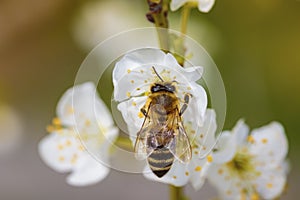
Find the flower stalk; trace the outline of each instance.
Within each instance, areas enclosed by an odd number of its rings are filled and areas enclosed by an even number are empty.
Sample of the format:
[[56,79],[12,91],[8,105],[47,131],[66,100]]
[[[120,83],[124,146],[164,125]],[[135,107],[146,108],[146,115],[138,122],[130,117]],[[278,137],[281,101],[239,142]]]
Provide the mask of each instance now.
[[170,196],[170,200],[188,200],[188,198],[184,195],[184,191],[183,189],[185,188],[181,187],[176,187],[172,185],[169,186]]
[[167,15],[168,17],[169,1],[170,0],[147,0],[149,7],[149,11],[146,15],[147,19],[151,22],[154,23],[157,31],[160,47],[163,51],[168,52],[169,52],[169,45],[168,20]]

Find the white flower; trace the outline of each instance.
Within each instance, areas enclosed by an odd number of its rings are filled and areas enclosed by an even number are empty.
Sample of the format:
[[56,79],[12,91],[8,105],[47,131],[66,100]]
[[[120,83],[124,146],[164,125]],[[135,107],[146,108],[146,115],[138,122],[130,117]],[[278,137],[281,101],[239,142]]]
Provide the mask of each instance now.
[[206,13],[209,12],[212,8],[215,2],[215,0],[172,0],[170,6],[171,10],[174,11],[178,9],[182,6],[187,3],[196,3],[198,7],[199,11]]
[[209,172],[208,178],[211,183],[215,185],[223,199],[237,200],[242,199],[273,199],[279,196],[282,192],[286,182],[287,168],[287,163],[285,160],[287,154],[288,148],[287,140],[282,125],[276,122],[254,130],[248,136],[249,128],[240,120],[232,131],[226,131],[222,134],[218,145],[220,147],[218,151],[213,153],[213,162]]
[[183,101],[185,93],[191,94],[192,96],[186,110],[183,114],[183,119],[186,119],[188,115],[194,118],[192,122],[202,127],[207,104],[207,96],[204,88],[195,82],[200,79],[203,71],[202,67],[194,67],[184,68],[179,65],[174,57],[170,53],[166,54],[162,51],[157,49],[142,49],[126,54],[116,65],[113,71],[114,97],[115,101],[119,102],[118,107],[122,114],[124,119],[127,124],[131,139],[134,144],[136,136],[143,123],[144,117],[140,111],[140,110],[144,105],[150,93],[151,95],[150,89],[153,84],[161,81],[158,76],[154,73],[153,66],[164,81],[168,82],[176,81],[176,93],[177,97]]
[[[109,172],[109,168],[104,164],[108,163],[108,152],[112,143],[118,135],[118,129],[114,127],[112,118],[108,110],[102,100],[97,96],[94,84],[88,82],[74,87],[66,91],[58,103],[57,110],[57,118],[53,118],[53,125],[48,127],[50,134],[41,140],[39,144],[39,152],[45,163],[56,171],[61,172],[71,172],[66,181],[71,185],[78,186],[83,186],[93,184],[100,181],[106,177]],[[90,153],[101,160],[97,161]],[[89,149],[85,149],[84,145]]]
[[214,110],[207,109],[205,117],[204,125],[202,127],[198,128],[196,134],[193,130],[197,127],[191,127],[192,116],[188,117],[185,125],[187,134],[188,134],[191,142],[192,150],[192,160],[187,164],[183,164],[178,161],[174,162],[170,170],[166,175],[161,178],[159,178],[152,173],[148,166],[144,171],[144,176],[149,179],[155,181],[162,182],[167,184],[171,184],[175,186],[185,186],[189,181],[196,190],[201,188],[207,175],[207,173],[212,161],[211,150],[215,143],[215,133],[217,125],[216,122],[216,116]]

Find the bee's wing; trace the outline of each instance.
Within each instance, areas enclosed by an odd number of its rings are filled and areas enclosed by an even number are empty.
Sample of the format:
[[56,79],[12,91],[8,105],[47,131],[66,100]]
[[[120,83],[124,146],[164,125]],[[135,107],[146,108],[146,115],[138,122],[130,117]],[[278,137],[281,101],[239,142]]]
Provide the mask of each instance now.
[[178,109],[177,108],[173,121],[173,127],[175,127],[173,131],[174,131],[174,138],[170,141],[169,145],[169,149],[172,153],[180,162],[184,163],[188,163],[191,159],[192,155],[191,146],[189,140],[189,139],[186,133],[181,119],[179,113]]
[[151,120],[149,116],[147,115],[144,120],[143,124],[140,130],[137,134],[137,137],[135,143],[134,150],[136,159],[141,160],[145,159],[152,153],[154,149],[149,146],[148,143],[148,139],[150,136],[151,124]]

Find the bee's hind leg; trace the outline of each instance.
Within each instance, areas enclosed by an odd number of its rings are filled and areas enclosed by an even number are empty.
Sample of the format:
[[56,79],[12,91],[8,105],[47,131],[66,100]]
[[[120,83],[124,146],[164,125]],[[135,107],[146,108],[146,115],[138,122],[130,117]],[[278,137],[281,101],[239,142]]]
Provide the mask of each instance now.
[[179,115],[182,116],[182,115],[185,111],[187,108],[189,101],[190,97],[192,97],[192,95],[188,93],[184,95],[184,103],[180,110]]
[[147,116],[147,112],[145,108],[143,106],[140,110],[142,114],[146,117]]

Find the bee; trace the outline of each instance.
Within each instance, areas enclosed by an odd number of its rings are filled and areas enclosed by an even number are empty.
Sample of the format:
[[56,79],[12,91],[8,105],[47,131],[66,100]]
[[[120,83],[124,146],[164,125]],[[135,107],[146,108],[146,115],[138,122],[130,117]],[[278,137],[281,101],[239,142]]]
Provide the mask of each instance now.
[[182,122],[182,115],[187,107],[191,94],[186,94],[184,97],[184,103],[180,109],[180,100],[176,95],[176,81],[166,82],[160,77],[154,67],[151,67],[160,80],[152,85],[151,84],[149,96],[144,106],[140,110],[144,116],[144,120],[141,128],[137,135],[134,148],[135,154],[138,159],[147,156],[147,161],[153,173],[160,178],[164,176],[170,169],[175,159],[175,158],[184,163],[188,163],[192,156],[190,143]]

